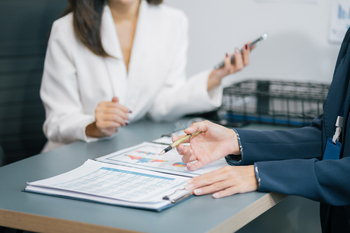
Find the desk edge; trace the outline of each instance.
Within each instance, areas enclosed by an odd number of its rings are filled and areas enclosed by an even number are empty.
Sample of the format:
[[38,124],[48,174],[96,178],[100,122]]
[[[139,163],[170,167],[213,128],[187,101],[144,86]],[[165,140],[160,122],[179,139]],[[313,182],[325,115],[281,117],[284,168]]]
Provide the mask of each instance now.
[[237,231],[250,222],[268,210],[281,201],[287,197],[288,195],[277,193],[272,192],[267,194],[258,200],[254,202],[241,211],[235,215],[226,220],[225,221],[209,231],[211,233],[226,233],[224,232],[231,233]]
[[128,230],[109,227],[81,222],[79,222],[49,217],[7,210],[0,210],[0,225],[6,227],[37,232],[58,233],[73,233],[77,232],[92,233],[102,232],[109,233],[121,232],[126,233],[134,233],[135,231]]

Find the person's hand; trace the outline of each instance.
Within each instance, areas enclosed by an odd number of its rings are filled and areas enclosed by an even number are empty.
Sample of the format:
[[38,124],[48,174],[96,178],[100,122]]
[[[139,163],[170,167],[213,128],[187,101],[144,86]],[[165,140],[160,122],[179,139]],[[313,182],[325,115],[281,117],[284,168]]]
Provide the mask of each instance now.
[[129,118],[127,114],[131,112],[127,108],[119,103],[119,99],[113,96],[112,101],[106,101],[100,102],[95,110],[95,121],[86,127],[86,135],[94,137],[101,137],[110,136],[117,131],[119,127],[127,125]]
[[[235,131],[211,122],[209,121],[202,121],[204,122],[195,123],[191,125],[192,126],[183,131],[188,134],[191,134],[197,131],[202,131],[202,133],[185,142],[190,142],[190,146],[179,145],[177,148],[179,154],[183,155],[182,160],[185,164],[186,162],[188,170],[195,170],[201,168],[201,167],[217,160],[224,157],[229,154],[234,154],[239,155],[240,153],[239,145]],[[174,136],[172,141],[175,141],[183,136]]]
[[248,43],[243,46],[242,52],[242,54],[238,48],[236,48],[234,53],[235,57],[234,64],[231,63],[231,55],[226,54],[226,56],[224,59],[225,64],[222,68],[214,69],[210,74],[208,80],[208,84],[207,89],[208,91],[215,87],[216,86],[220,85],[222,79],[226,76],[237,72],[241,70],[246,66],[249,64],[250,60],[249,54],[250,52],[254,47],[255,46],[249,47],[249,43]]
[[190,190],[196,195],[202,195],[212,193],[214,198],[219,198],[229,196],[238,193],[244,193],[258,190],[258,182],[255,176],[254,165],[250,165],[248,166],[226,166],[217,170],[195,177],[187,181],[186,189]]

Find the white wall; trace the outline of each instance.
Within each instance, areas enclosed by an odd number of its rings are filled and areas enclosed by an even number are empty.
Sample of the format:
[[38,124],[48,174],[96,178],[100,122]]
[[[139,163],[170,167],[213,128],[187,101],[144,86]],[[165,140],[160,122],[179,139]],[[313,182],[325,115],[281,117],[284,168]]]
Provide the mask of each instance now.
[[268,32],[268,39],[258,45],[251,55],[251,62],[249,66],[240,72],[225,79],[224,84],[228,85],[233,82],[248,78],[317,81],[330,83],[331,81],[340,44],[329,44],[328,39],[331,0],[318,0],[318,4],[307,4],[287,2],[283,3],[260,3],[254,0],[164,0],[165,4],[181,9],[185,12],[189,19],[190,25],[190,41],[187,70],[189,76],[212,67],[224,58],[226,52],[232,53],[235,47],[241,48],[247,41],[251,41],[264,32]]

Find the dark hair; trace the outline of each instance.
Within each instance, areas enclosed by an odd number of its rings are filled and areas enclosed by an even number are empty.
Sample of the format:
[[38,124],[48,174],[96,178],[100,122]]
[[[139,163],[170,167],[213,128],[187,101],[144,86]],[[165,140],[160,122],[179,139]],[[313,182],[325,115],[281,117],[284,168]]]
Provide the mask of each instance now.
[[[69,0],[69,4],[67,8],[63,11],[62,16],[64,16],[73,11],[73,22],[74,30],[77,36],[85,46],[89,49],[95,54],[99,56],[106,57],[110,56],[104,49],[102,45],[101,36],[101,23],[103,7],[107,0]],[[147,0],[148,4],[157,5],[161,4],[164,0]]]

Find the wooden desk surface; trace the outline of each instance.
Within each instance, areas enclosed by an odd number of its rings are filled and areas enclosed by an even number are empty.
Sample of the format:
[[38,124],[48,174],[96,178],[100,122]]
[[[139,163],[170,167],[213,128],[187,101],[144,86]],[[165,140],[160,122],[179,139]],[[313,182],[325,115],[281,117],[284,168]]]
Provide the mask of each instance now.
[[[88,202],[21,192],[28,182],[51,177],[73,169],[81,165],[88,159],[97,157],[146,141],[150,141],[159,137],[164,133],[168,133],[180,127],[189,125],[189,119],[183,119],[176,122],[166,123],[156,123],[144,120],[120,129],[119,133],[111,140],[106,140],[92,143],[76,142],[46,153],[40,154],[0,168],[0,225],[15,228],[38,232],[170,232],[233,232],[239,229],[270,208],[285,198],[285,195],[274,193],[265,193],[253,192],[220,199],[214,199],[209,195],[191,198],[184,202],[160,213]],[[255,128],[259,130],[279,128],[283,129],[288,127],[280,127],[257,125],[251,125],[246,128]]]

